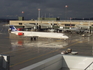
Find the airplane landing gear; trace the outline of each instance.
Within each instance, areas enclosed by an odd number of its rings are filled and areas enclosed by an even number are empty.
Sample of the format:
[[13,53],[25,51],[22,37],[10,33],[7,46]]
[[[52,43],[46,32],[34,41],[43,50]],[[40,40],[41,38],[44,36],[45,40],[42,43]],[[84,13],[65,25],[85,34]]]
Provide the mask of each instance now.
[[31,41],[37,40],[38,37],[37,36],[33,36],[32,38],[31,36]]

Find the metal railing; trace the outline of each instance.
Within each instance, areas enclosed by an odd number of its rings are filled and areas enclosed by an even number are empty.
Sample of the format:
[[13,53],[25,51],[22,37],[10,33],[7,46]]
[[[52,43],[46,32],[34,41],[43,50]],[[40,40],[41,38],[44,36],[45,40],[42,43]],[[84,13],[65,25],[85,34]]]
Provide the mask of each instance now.
[[93,62],[92,62],[83,70],[93,70]]

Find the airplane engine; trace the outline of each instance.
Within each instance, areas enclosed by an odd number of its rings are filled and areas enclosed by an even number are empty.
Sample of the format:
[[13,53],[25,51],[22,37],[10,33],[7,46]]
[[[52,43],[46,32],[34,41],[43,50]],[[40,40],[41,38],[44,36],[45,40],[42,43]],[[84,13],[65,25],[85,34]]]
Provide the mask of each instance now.
[[19,31],[18,36],[21,36],[25,34],[21,32],[20,32]]

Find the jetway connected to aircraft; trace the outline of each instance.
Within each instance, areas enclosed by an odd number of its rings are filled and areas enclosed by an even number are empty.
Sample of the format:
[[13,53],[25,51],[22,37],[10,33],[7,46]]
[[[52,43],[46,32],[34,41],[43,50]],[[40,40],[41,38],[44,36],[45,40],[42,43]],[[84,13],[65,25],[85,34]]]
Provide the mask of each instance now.
[[19,70],[93,70],[93,57],[82,56],[72,55],[65,55],[59,54],[55,56],[47,59],[34,64],[29,66],[22,69]]

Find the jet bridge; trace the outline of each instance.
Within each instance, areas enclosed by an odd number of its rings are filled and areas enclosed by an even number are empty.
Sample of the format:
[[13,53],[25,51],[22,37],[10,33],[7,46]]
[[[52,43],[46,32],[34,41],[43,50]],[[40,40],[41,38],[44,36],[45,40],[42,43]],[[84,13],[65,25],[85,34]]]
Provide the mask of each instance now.
[[22,69],[19,70],[93,70],[93,57],[82,56],[72,55],[64,55],[60,54],[55,56],[54,56],[45,60],[39,62],[29,66]]

